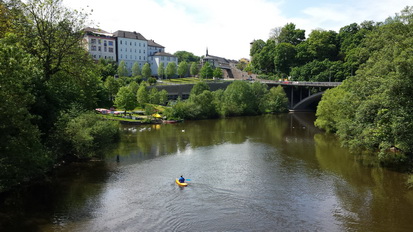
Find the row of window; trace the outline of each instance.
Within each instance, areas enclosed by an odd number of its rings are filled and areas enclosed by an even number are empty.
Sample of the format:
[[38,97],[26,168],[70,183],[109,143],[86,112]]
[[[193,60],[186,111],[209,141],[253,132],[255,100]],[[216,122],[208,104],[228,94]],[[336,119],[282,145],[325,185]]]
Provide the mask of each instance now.
[[[142,60],[143,57],[143,60],[146,60],[146,57],[145,56],[141,57],[143,56],[139,56],[139,60]],[[129,59],[133,59],[133,56],[131,55],[130,54]],[[125,55],[125,59],[128,59],[128,55]],[[122,55],[121,53],[120,58],[123,59],[123,54]],[[135,60],[137,60],[137,56],[135,56]]]
[[[142,50],[140,49],[139,48],[139,53],[142,53]],[[120,48],[120,52],[122,52],[123,50],[124,49]],[[127,47],[124,51],[127,52],[128,52],[128,51]],[[146,50],[143,50],[144,55],[145,53],[146,55]],[[129,49],[130,52],[134,51],[132,50],[134,49]],[[137,49],[135,49],[135,53],[137,53]]]
[[[138,45],[139,47],[144,46],[142,47],[146,47],[146,44],[144,43],[140,43],[134,42],[134,46],[137,46]],[[128,45],[128,41],[119,40],[120,44],[123,45],[127,46]],[[132,46],[132,42],[129,42],[129,45]]]
[[[114,41],[108,40],[110,41],[106,40],[103,40],[103,45],[106,46],[114,46]],[[91,40],[91,44],[102,44],[102,40],[100,39],[96,39],[92,38]]]
[[93,57],[94,59],[98,59],[102,58],[110,60],[114,60],[114,57],[112,56],[106,56],[98,55],[94,54]]
[[[92,45],[91,47],[91,51],[102,51],[102,47],[100,46]],[[114,48],[112,47],[107,48],[109,47],[103,47],[103,51],[106,52],[114,53],[112,52],[114,52]]]

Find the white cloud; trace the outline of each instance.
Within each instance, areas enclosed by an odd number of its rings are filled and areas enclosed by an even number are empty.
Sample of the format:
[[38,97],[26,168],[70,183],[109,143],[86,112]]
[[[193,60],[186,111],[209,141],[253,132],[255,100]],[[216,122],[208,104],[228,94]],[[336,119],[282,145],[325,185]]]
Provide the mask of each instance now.
[[314,7],[302,8],[298,5],[294,7],[301,13],[295,16],[280,10],[287,4],[293,5],[295,1],[271,0],[135,0],[121,0],[109,2],[98,0],[63,0],[64,4],[74,9],[79,9],[88,6],[93,10],[92,18],[95,22],[99,22],[99,28],[112,32],[119,30],[138,31],[148,39],[153,39],[158,43],[166,47],[167,52],[173,53],[179,50],[189,51],[199,56],[204,55],[207,46],[210,54],[233,59],[237,59],[249,56],[249,43],[255,39],[267,39],[272,28],[284,26],[287,22],[293,22],[299,27],[309,32],[313,29],[320,28],[338,31],[341,27],[354,22],[360,23],[365,20],[383,21],[387,16],[392,16],[409,4],[411,0],[385,0],[366,0],[328,1],[336,3],[323,3],[329,0],[314,1]]

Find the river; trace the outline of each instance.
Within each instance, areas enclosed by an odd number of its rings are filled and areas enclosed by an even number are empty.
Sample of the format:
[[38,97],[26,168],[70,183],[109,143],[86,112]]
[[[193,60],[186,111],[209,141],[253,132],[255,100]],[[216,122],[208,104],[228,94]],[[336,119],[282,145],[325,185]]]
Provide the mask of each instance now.
[[[5,231],[247,231],[413,231],[413,190],[409,190],[406,185],[407,175],[378,167],[373,159],[354,154],[341,147],[334,136],[326,134],[314,127],[314,113],[291,113],[280,115],[271,115],[185,122],[177,124],[134,126],[122,126],[122,137],[120,143],[107,150],[104,161],[75,164],[64,167],[52,177],[50,181],[35,187],[8,200],[0,211],[0,230]],[[187,187],[178,187],[174,181],[181,175],[189,179]]]

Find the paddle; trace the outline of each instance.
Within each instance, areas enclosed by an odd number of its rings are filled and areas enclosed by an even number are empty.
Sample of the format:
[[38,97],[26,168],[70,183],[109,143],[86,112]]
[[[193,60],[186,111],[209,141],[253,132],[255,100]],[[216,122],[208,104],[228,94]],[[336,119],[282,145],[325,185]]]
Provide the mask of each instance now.
[[185,181],[191,181],[191,179],[185,179]]

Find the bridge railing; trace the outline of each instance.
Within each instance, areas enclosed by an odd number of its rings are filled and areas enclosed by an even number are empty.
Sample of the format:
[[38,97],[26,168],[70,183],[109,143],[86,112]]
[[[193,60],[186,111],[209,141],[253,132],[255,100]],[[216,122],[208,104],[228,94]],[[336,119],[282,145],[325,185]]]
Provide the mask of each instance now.
[[311,82],[293,81],[276,81],[264,80],[260,80],[260,82],[268,84],[288,85],[291,86],[304,86],[323,87],[335,87],[341,84],[343,82]]

